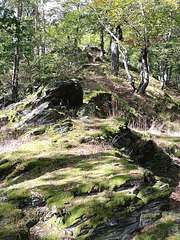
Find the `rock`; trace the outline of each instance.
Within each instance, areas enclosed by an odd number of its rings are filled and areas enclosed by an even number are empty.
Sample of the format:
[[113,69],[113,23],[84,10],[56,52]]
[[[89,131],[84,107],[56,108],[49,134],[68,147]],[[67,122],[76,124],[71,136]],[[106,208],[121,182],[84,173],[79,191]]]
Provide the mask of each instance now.
[[111,94],[107,93],[100,93],[93,97],[91,98],[88,103],[84,104],[83,105],[79,110],[79,114],[81,118],[87,118],[90,116],[106,117],[109,116],[112,110],[112,98]]
[[154,144],[152,140],[147,140],[138,150],[137,155],[136,157],[139,163],[145,163],[154,159],[155,149]]
[[145,184],[146,182],[147,184],[155,182],[155,178],[152,172],[147,170],[144,172],[143,180]]
[[21,209],[28,208],[32,207],[33,208],[41,206],[45,206],[46,203],[44,197],[38,196],[30,196],[29,198],[23,199],[20,201],[19,208]]
[[66,120],[62,121],[62,122],[57,124],[57,125],[54,126],[53,130],[61,134],[71,131],[73,127],[73,124],[71,120]]
[[32,131],[31,134],[32,135],[36,136],[39,135],[43,135],[41,134],[45,133],[45,128],[43,127],[44,128],[39,128]]
[[98,94],[89,101],[89,103],[94,103],[95,107],[96,105],[97,115],[98,113],[103,116],[107,116],[110,115],[112,108],[112,95],[108,93],[100,93]]
[[85,136],[81,141],[81,143],[87,143],[91,141],[92,140],[92,136]]
[[79,109],[79,116],[83,119],[85,119],[89,117],[90,116],[95,116],[96,114],[96,105],[95,107],[94,103],[90,103],[86,104],[82,104],[84,105]]
[[180,224],[180,219],[176,219],[174,222],[174,223],[179,224]]
[[43,103],[39,106],[37,107],[28,114],[22,118],[22,119],[19,123],[15,124],[16,127],[20,127],[28,125],[45,124],[54,122],[63,118],[64,116],[64,114],[63,113],[59,113],[57,110],[49,108],[49,102],[44,102],[46,103]]
[[56,79],[54,80],[46,86],[43,92],[43,96],[39,99],[38,100],[36,104],[38,105],[43,103],[44,102],[49,101],[51,104],[51,106],[66,106],[69,108],[73,108],[81,106],[83,102],[83,90],[81,85],[78,81],[74,79],[68,80],[62,80]]
[[6,116],[4,116],[0,118],[0,126],[4,126],[8,121],[8,117]]
[[6,159],[4,159],[0,161],[0,166],[8,162],[8,160]]
[[151,223],[155,221],[161,217],[161,213],[159,212],[156,212],[152,213],[142,213],[140,217],[140,221],[139,226],[140,228],[144,228],[146,226],[151,225]]
[[81,106],[83,102],[83,90],[80,82],[74,79],[68,80],[62,80],[56,77],[57,78],[48,78],[42,82],[41,82],[37,92],[18,102],[10,105],[6,107],[6,115],[0,115],[0,126],[4,125],[9,121],[14,122],[16,127],[21,127],[29,125],[32,126],[38,124],[48,124],[64,118],[65,112],[69,114],[72,112],[66,112],[70,109],[73,109]]
[[136,208],[134,212],[131,215],[117,219],[118,218],[114,218],[107,220],[107,222],[101,224],[95,229],[93,231],[89,238],[93,240],[113,240],[120,239],[129,240],[134,238],[132,237],[134,232],[138,231],[148,224],[151,224],[159,218],[161,217],[161,214],[164,208],[168,203],[168,199],[158,199],[152,201],[147,204],[142,208]]

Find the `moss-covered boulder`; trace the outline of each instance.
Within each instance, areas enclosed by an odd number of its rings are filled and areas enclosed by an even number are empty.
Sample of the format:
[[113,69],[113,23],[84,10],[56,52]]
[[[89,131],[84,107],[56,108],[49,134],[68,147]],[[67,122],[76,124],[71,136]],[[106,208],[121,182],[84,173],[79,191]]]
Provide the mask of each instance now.
[[44,102],[46,103],[43,103],[39,106],[31,111],[30,113],[23,117],[21,121],[15,125],[17,126],[15,127],[21,127],[27,125],[45,124],[54,122],[55,121],[62,119],[64,116],[64,114],[59,112],[55,109],[50,108],[49,102]]

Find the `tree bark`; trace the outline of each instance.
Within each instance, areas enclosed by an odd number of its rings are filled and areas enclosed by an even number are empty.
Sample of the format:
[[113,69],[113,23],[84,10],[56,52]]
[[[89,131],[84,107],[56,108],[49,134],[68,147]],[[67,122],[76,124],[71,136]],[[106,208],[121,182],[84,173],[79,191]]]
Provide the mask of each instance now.
[[168,66],[168,62],[166,58],[165,61],[161,64],[161,68],[159,68],[163,70],[160,72],[161,86],[161,90],[165,89],[168,84],[169,84],[171,75],[172,73],[172,64],[169,68]]
[[100,57],[102,57],[103,58],[105,53],[104,46],[104,28],[102,27],[100,31],[100,42],[101,40],[100,44],[101,50]]
[[144,94],[147,87],[149,83],[149,75],[148,58],[148,47],[146,46],[141,49],[141,54],[139,59],[140,65],[140,77],[141,79],[140,84],[138,88],[137,92],[142,95]]
[[42,30],[43,34],[42,32],[42,38],[41,51],[41,55],[44,55],[45,53],[45,49],[44,36],[43,37],[45,30],[45,25],[44,10],[44,0],[41,0],[41,12],[40,10],[41,19],[43,26],[42,25],[43,32]]
[[[140,69],[140,84],[138,88],[137,93],[141,94],[142,95],[144,94],[147,87],[149,83],[149,76],[150,68],[149,51],[148,49],[149,45],[149,40],[147,28],[146,24],[144,24],[144,46],[141,50],[140,59],[139,57]],[[142,16],[144,18],[144,22],[146,20],[145,18],[145,14],[142,2],[139,2]]]
[[113,41],[111,44],[111,72],[114,76],[118,76],[119,68],[119,52],[118,45],[117,43]]
[[20,23],[20,13],[21,13],[19,4],[15,4],[14,10],[15,14],[14,15],[15,19],[14,30],[13,45],[14,43],[13,63],[12,78],[12,99],[14,102],[17,101],[18,95],[18,83],[19,65],[19,44],[20,38],[19,40]]

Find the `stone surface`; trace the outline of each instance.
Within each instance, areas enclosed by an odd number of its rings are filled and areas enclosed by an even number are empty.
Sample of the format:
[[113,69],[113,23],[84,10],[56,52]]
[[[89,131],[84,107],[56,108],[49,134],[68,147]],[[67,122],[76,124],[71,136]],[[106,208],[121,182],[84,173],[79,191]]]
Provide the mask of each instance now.
[[83,101],[83,90],[81,85],[78,81],[74,79],[68,80],[62,80],[56,79],[54,80],[48,84],[46,86],[42,92],[43,94],[41,97],[40,96],[36,102],[36,105],[39,105],[43,103],[44,102],[49,101],[51,104],[51,106],[66,106],[69,108],[73,108],[81,106]]
[[53,109],[52,110],[49,106],[49,102],[45,102],[43,103],[33,110],[28,114],[22,118],[22,119],[19,123],[15,124],[16,127],[20,127],[28,125],[45,124],[49,123],[54,122],[63,118],[64,116],[64,114],[60,114],[57,110]]

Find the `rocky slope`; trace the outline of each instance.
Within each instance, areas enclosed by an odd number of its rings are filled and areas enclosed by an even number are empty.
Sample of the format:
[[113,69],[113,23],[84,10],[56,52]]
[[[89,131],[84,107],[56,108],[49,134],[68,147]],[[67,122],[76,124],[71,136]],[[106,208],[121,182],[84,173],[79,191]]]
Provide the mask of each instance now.
[[[148,115],[147,107],[151,96],[149,92],[145,98],[134,95],[130,97],[126,83],[121,88],[117,87],[116,79],[108,83],[108,76],[102,78],[101,73],[102,65],[86,66],[86,71],[82,70],[79,76],[84,79],[84,93],[79,81],[72,79],[66,81],[59,79],[51,79],[39,86],[36,92],[22,101],[6,107],[0,115],[1,129],[0,178],[1,182],[0,197],[0,239],[96,239],[100,240],[131,239],[179,239],[180,222],[179,203],[179,138],[173,134],[179,116],[176,111],[179,105],[177,99],[172,98],[170,93],[162,94],[159,99],[155,97]],[[152,130],[153,126],[148,127],[152,119],[152,112],[156,113],[158,121],[155,127],[162,124],[162,116],[158,114],[158,110],[162,114],[168,109],[172,119],[166,118],[161,131],[161,137],[151,131],[147,132],[134,131],[131,127],[138,127],[142,131],[146,127]],[[95,91],[99,80],[104,83],[104,91]],[[167,109],[158,109],[162,100],[167,103]],[[167,126],[170,126],[171,136],[167,136]],[[92,87],[86,73],[90,79],[92,73],[95,82],[91,81]],[[111,90],[116,85],[116,91]]]

